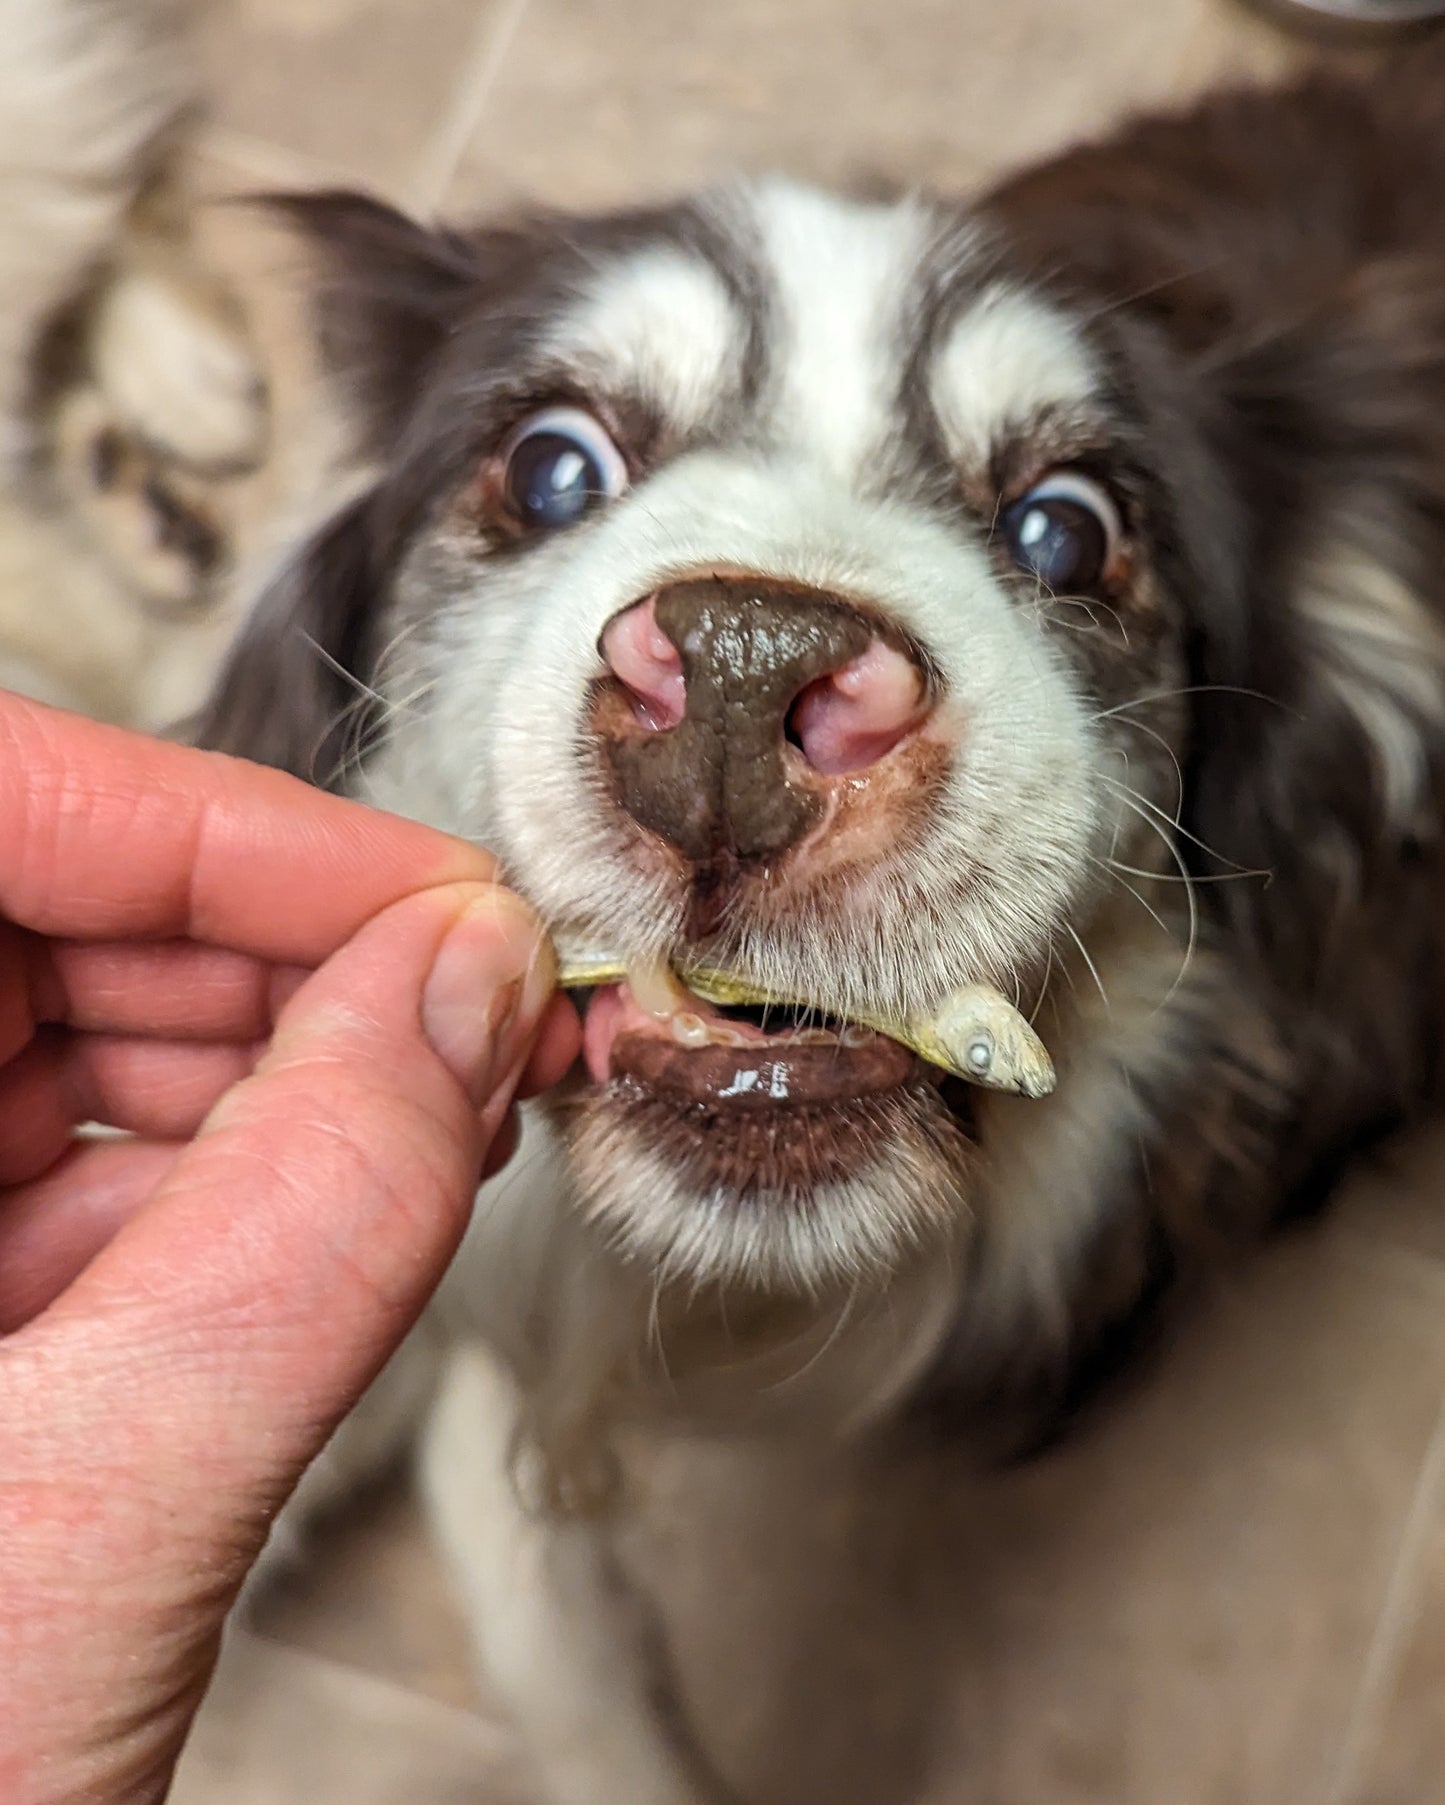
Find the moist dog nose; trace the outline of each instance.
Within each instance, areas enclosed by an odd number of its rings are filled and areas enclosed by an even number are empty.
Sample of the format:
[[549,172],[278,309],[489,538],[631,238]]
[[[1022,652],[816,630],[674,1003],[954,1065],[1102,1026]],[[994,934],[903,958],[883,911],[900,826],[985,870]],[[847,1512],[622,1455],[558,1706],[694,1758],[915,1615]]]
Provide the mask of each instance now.
[[840,599],[814,589],[755,579],[720,577],[673,584],[614,618],[603,634],[600,650],[631,708],[604,710],[599,720],[622,807],[698,863],[772,858],[796,842],[822,817],[828,777],[867,768],[889,753],[928,713],[927,682],[917,660],[882,636],[872,622]]

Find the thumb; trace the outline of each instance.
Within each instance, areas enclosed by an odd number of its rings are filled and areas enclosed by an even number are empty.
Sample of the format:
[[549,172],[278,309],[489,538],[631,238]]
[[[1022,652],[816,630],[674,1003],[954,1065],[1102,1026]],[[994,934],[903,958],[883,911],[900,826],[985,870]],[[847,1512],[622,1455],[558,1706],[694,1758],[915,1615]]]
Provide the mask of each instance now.
[[0,1793],[37,1799],[159,1798],[211,1665],[223,1614],[292,1483],[418,1315],[462,1233],[488,1138],[502,1118],[553,984],[549,952],[525,906],[498,888],[472,884],[419,893],[379,914],[297,991],[255,1073],[229,1092],[144,1206],[47,1311],[0,1346],[0,1516],[6,1523],[0,1649],[13,1725],[0,1748]]
[[82,1343],[88,1401],[130,1380],[134,1395],[105,1400],[107,1419],[119,1427],[118,1462],[138,1444],[137,1419],[155,1418],[156,1435],[145,1435],[152,1484],[174,1457],[178,1479],[202,1457],[216,1498],[247,1489],[262,1507],[284,1492],[421,1312],[464,1230],[483,1157],[505,1113],[553,987],[552,957],[535,919],[519,899],[496,886],[458,885],[414,895],[379,914],[302,986],[283,1012],[270,1048],[252,1075],[227,1093],[151,1200],[29,1332]]

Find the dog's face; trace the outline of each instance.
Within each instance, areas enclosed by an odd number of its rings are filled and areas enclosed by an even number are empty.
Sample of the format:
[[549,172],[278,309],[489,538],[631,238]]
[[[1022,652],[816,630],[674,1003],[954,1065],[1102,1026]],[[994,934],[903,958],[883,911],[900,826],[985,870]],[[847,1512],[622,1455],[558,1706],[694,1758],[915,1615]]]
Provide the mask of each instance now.
[[[779,184],[736,189],[678,210],[459,238],[429,236],[364,203],[323,198],[310,211],[338,271],[322,326],[364,417],[370,477],[253,624],[222,695],[214,738],[364,793],[490,846],[548,922],[637,965],[683,950],[815,1003],[818,1017],[677,1009],[639,983],[594,994],[586,1030],[586,1077],[561,1105],[583,1208],[622,1245],[678,1276],[812,1287],[888,1266],[978,1209],[999,1137],[1034,1134],[1043,1105],[994,1100],[845,1025],[855,1013],[918,1014],[962,982],[987,980],[1032,1009],[1066,966],[1083,979],[1098,914],[1172,864],[1165,826],[1178,817],[1200,640],[1237,631],[1229,482],[1208,446],[1182,366],[1128,317],[1067,302],[1016,264],[1001,223],[914,201],[865,205]],[[330,675],[339,664],[379,699],[367,717]]]

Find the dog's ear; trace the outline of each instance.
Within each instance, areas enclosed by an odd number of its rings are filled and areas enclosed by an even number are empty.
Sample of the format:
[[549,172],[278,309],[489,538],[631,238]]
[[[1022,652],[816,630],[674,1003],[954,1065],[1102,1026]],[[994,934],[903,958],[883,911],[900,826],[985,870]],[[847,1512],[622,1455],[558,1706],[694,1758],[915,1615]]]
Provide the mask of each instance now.
[[1239,866],[1267,871],[1270,880],[1220,882],[1216,901],[1260,946],[1271,965],[1313,983],[1335,955],[1339,919],[1359,916],[1376,873],[1396,871],[1401,850],[1417,851],[1434,837],[1445,754],[1445,441],[1439,345],[1445,341],[1445,295],[1436,266],[1404,260],[1372,271],[1307,317],[1223,351],[1202,377],[1217,403],[1218,455],[1230,473],[1239,508],[1233,546],[1240,605],[1227,631],[1199,622],[1190,831],[1222,860],[1191,849],[1205,876],[1232,880]]
[[[342,788],[376,720],[376,704],[367,692],[373,631],[388,573],[377,549],[376,490],[369,490],[339,509],[264,586],[227,658],[212,698],[186,731],[198,743],[274,765],[324,787]],[[521,235],[480,233],[476,238],[423,226],[376,199],[340,190],[268,198],[266,204],[282,214],[307,247],[311,315],[323,369],[339,391],[351,440],[349,452],[363,468],[380,465],[394,446],[427,376],[464,313],[505,276],[509,249]]]
[[369,450],[387,444],[416,392],[419,374],[432,362],[470,301],[497,279],[496,263],[505,255],[506,234],[467,235],[421,224],[376,199],[347,190],[269,196],[266,204],[284,218],[305,246],[310,264],[307,280],[312,320],[323,367],[346,390]]
[[369,491],[344,506],[293,556],[264,589],[229,652],[211,696],[185,733],[193,743],[280,768],[322,788],[343,789],[375,723],[376,704],[367,687],[370,631],[378,600],[379,578],[372,559],[369,520],[372,496]]

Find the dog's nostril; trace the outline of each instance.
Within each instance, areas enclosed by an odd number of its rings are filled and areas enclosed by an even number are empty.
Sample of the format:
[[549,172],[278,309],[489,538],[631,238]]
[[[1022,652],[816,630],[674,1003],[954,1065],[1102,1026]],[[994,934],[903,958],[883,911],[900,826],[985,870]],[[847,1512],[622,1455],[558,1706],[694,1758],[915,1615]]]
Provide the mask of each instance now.
[[815,769],[826,775],[840,775],[864,770],[881,760],[918,726],[929,712],[929,696],[924,674],[913,660],[878,637],[865,650],[837,670],[812,682],[796,699],[787,719],[787,737]]
[[657,732],[675,726],[684,716],[686,700],[682,662],[678,650],[655,621],[655,597],[650,597],[611,621],[603,633],[600,651],[610,670],[629,693],[640,723]]

